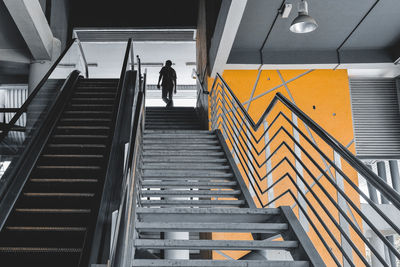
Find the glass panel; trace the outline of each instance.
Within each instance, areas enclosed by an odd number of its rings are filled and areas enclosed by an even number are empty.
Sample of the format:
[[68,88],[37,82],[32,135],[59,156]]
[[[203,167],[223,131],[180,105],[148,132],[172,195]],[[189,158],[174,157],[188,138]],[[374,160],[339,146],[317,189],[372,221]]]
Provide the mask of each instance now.
[[[0,116],[4,118],[5,127],[10,126],[10,122],[16,121],[12,126],[9,132],[6,135],[4,128],[0,130],[0,186],[4,186],[5,180],[19,157],[26,147],[30,140],[34,135],[37,129],[41,124],[60,93],[64,83],[73,70],[77,70],[81,72],[82,76],[86,75],[85,61],[77,39],[75,40],[68,50],[50,74],[42,86],[35,88],[31,93],[31,99],[25,95],[23,99],[25,107],[23,114],[11,113],[1,113]],[[11,107],[22,108],[14,105]]]

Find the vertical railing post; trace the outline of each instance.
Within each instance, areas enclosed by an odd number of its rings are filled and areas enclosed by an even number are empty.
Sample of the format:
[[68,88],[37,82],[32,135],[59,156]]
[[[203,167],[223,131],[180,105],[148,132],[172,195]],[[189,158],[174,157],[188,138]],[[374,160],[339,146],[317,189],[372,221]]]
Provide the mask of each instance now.
[[[344,251],[351,260],[353,259],[352,250],[351,246],[350,245],[343,235],[341,235],[341,244],[343,248]],[[350,235],[349,224],[344,217],[340,214],[339,215],[339,223],[342,228],[349,237]],[[335,172],[336,182],[339,188],[345,191],[344,182],[343,178],[336,170]],[[343,210],[347,210],[346,201],[341,194],[337,193],[337,198],[338,204]],[[342,169],[341,158],[339,154],[338,153],[334,151],[334,162],[338,167],[341,171]],[[346,267],[351,266],[349,262],[343,256],[343,266]]]

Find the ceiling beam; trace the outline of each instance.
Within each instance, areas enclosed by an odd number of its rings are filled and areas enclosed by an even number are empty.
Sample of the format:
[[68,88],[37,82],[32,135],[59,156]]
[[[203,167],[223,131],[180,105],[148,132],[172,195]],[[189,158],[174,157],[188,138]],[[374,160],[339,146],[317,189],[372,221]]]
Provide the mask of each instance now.
[[[210,50],[210,55],[214,55],[210,59],[211,76],[214,77],[217,73],[221,73],[224,69],[231,51],[239,26],[244,13],[247,2],[247,0],[223,0],[221,8],[213,38],[214,43],[212,43]],[[219,28],[223,28],[219,32]],[[215,36],[215,34],[219,35],[221,36]]]
[[8,10],[17,26],[29,49],[34,60],[51,60],[52,56],[53,42],[53,35],[47,21],[42,9],[38,0],[3,0]]
[[11,62],[18,63],[27,64],[31,63],[31,59],[29,53],[29,52],[24,49],[0,49],[0,62],[4,61],[5,62]]

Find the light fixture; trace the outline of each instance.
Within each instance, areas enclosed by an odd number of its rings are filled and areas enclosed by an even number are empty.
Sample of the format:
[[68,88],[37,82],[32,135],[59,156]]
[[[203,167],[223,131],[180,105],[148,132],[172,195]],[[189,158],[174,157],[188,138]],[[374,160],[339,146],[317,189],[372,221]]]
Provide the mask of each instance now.
[[290,31],[294,32],[295,33],[306,33],[314,31],[318,26],[318,25],[315,19],[308,15],[308,4],[305,0],[301,0],[299,4],[298,11],[298,15],[293,21],[290,27]]

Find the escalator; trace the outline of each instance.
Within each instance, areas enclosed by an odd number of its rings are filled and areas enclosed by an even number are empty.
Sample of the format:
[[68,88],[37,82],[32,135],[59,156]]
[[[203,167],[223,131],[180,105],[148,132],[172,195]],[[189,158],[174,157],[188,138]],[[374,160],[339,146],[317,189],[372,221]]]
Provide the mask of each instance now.
[[[86,60],[83,68],[74,70],[68,75],[59,65],[65,65],[65,58],[70,60],[69,51],[73,49],[73,45],[69,46],[56,62],[9,123],[9,128],[2,128],[0,134],[0,147],[11,144],[15,148],[11,164],[0,181],[0,265],[7,267],[37,266],[46,267],[55,266],[76,267],[89,266],[108,256],[110,239],[113,196],[113,189],[119,187],[120,179],[115,178],[123,168],[123,161],[118,158],[123,152],[124,136],[129,136],[123,125],[125,120],[130,121],[138,72],[134,70],[132,40],[127,44],[127,51],[123,64],[120,79],[89,79],[87,65]],[[17,126],[25,129],[23,142],[16,143],[14,130]],[[50,101],[43,101],[43,96],[51,96]],[[20,126],[22,116],[25,122]],[[63,81],[54,84],[54,80]]]
[[113,130],[113,123],[115,116],[114,108],[116,103],[117,80],[82,80],[77,84],[48,141],[20,195],[0,235],[0,262],[12,262],[14,266],[26,266],[34,264],[42,266],[78,266],[82,256],[86,242],[90,236],[97,216],[110,147],[110,140]]

